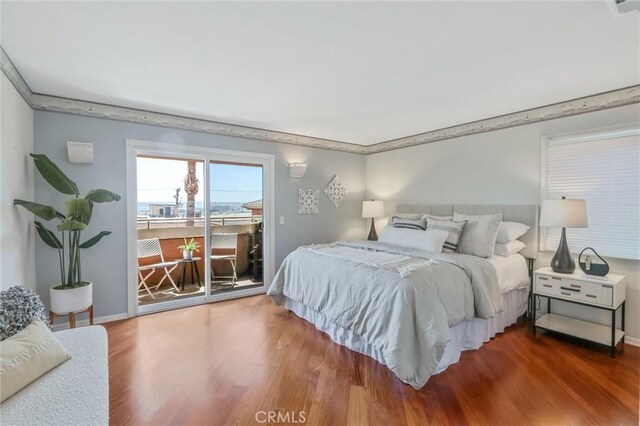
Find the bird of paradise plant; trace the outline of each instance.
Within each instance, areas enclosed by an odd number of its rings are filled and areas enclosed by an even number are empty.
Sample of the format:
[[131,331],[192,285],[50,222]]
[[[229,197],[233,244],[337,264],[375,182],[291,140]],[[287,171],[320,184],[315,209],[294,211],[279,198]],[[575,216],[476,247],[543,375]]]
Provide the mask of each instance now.
[[94,203],[106,203],[120,200],[120,195],[104,189],[95,189],[88,192],[85,196],[81,197],[77,185],[62,172],[45,154],[30,154],[39,173],[53,188],[63,194],[74,196],[64,203],[64,214],[51,206],[19,199],[15,199],[13,204],[21,206],[43,220],[48,221],[55,219],[59,222],[56,228],[60,235],[59,239],[55,232],[46,228],[39,220],[34,222],[38,234],[44,243],[58,251],[60,268],[61,284],[55,289],[68,289],[80,287],[88,284],[82,280],[81,260],[80,252],[95,245],[104,237],[112,233],[108,231],[103,231],[81,243],[81,234],[89,224],[92,215]]

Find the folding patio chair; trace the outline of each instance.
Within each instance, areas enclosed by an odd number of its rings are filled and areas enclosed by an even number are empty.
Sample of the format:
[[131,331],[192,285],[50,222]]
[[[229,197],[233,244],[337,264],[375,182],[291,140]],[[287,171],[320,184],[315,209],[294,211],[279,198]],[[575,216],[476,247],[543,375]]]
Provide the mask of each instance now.
[[[212,263],[215,261],[229,261],[232,267],[233,275],[231,276],[219,276],[218,278],[224,278],[231,279],[231,288],[236,285],[237,278],[236,271],[238,233],[215,233],[211,235],[211,254],[210,259]],[[214,254],[213,249],[225,249],[233,252],[226,254]],[[212,284],[215,280],[212,264],[211,271],[211,278]]]
[[[164,270],[164,275],[157,285],[152,289],[157,290],[167,277],[176,290],[180,291],[170,275],[173,270],[178,267],[179,263],[174,261],[165,262],[163,255],[159,239],[154,238],[152,239],[137,240],[137,247],[138,259],[153,257],[160,257],[161,262],[142,266],[138,262],[138,273],[140,280],[138,291],[140,291],[143,286],[151,298],[155,300],[155,298],[146,282],[149,277],[154,274],[156,270],[160,269]],[[148,274],[143,276],[142,271],[147,271],[150,270]]]

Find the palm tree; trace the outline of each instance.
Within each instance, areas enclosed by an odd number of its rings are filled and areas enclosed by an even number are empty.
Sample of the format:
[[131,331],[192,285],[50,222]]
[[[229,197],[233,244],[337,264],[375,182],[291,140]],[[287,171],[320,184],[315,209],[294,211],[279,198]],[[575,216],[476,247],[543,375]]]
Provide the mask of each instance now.
[[[196,175],[196,161],[188,160],[188,173],[184,180],[184,188],[187,195],[187,218],[195,218],[195,195],[198,193],[199,189],[198,185],[199,181]],[[195,225],[193,220],[187,220],[186,225],[191,227]]]

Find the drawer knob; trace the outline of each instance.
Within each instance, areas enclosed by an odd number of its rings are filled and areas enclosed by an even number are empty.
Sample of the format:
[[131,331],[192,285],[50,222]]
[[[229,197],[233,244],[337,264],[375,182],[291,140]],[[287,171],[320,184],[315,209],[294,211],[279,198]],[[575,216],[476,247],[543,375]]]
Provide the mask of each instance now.
[[586,293],[585,296],[590,298],[594,298],[594,299],[598,297],[595,295],[591,295],[593,294]]
[[567,296],[571,296],[571,293],[563,292],[561,292],[561,294]]
[[542,287],[553,288],[553,286],[548,284],[541,284],[544,286]]

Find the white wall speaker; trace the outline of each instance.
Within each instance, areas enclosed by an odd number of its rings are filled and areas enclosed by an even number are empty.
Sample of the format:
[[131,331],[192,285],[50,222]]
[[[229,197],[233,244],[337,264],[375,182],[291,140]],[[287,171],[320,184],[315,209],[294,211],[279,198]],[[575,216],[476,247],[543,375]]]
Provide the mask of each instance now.
[[67,141],[68,158],[70,163],[77,164],[93,164],[94,160],[93,143],[81,142],[77,142]]

